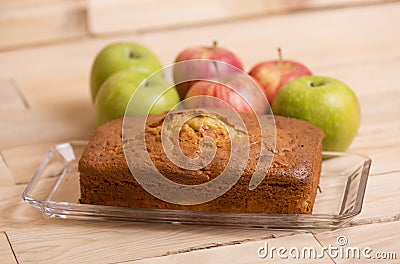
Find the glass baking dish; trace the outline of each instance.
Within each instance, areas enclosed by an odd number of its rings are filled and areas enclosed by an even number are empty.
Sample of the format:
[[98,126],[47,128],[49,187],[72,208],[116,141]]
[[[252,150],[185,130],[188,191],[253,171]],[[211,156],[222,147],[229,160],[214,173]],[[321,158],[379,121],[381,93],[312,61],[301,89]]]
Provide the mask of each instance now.
[[349,221],[361,212],[366,185],[371,163],[371,159],[365,156],[349,153],[323,152],[324,157],[319,188],[316,198],[313,214],[307,215],[231,213],[203,212],[176,210],[146,209],[83,204],[79,203],[80,192],[78,166],[79,159],[87,143],[86,141],[76,141],[56,145],[51,148],[26,188],[22,196],[25,201],[42,211],[46,216],[75,219],[119,220],[153,222],[232,226],[257,228],[258,227],[280,229],[334,229]]

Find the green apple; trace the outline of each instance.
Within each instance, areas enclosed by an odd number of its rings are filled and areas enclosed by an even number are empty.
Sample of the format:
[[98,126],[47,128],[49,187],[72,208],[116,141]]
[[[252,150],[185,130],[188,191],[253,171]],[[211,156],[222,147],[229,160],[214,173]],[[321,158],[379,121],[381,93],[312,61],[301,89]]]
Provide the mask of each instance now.
[[[126,110],[128,106],[127,115],[144,114],[158,114],[172,109],[180,100],[179,96],[175,88],[168,89],[171,85],[159,74],[148,79],[148,74],[135,70],[130,69],[118,72],[108,78],[100,88],[95,101],[96,118],[97,126],[116,118],[124,116]],[[132,96],[136,90],[135,96]],[[147,82],[142,85],[143,81]],[[140,85],[141,89],[137,89]]]
[[140,44],[127,42],[121,42],[117,43],[114,43],[104,47],[96,57],[92,66],[90,78],[92,98],[94,102],[99,89],[103,82],[110,76],[119,71],[127,69],[135,69],[138,71],[145,73],[150,74],[162,68],[161,63],[157,57],[152,51]]
[[290,82],[281,88],[277,94],[273,102],[272,107],[274,114],[286,116],[305,120],[318,127],[325,133],[325,137],[323,141],[323,150],[330,151],[345,151],[350,145],[357,133],[360,123],[361,116],[359,103],[357,97],[347,85],[340,81],[328,77],[316,76],[304,76]]

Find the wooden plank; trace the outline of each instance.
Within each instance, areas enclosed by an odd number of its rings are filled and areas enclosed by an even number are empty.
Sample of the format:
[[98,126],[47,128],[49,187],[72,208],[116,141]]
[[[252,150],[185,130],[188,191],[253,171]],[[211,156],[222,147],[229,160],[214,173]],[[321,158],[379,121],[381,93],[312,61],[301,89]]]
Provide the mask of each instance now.
[[[371,173],[383,173],[392,170],[400,169],[400,164],[395,160],[398,156],[400,147],[400,137],[396,136],[400,134],[400,120],[396,117],[400,116],[400,104],[393,99],[400,95],[400,90],[396,90],[390,79],[382,78],[384,85],[388,85],[388,90],[378,90],[375,92],[366,93],[359,96],[359,100],[361,105],[362,116],[361,125],[357,136],[351,146],[350,151],[363,153],[370,156],[375,159],[372,164]],[[366,74],[372,74],[372,72],[363,72]],[[396,66],[400,67],[400,62]]]
[[[383,152],[389,155],[386,151],[398,145],[396,112],[398,113],[399,106],[394,98],[398,98],[398,89],[396,83],[399,54],[397,50],[399,40],[396,34],[387,34],[388,24],[397,25],[394,16],[399,10],[399,4],[390,4],[385,6],[367,7],[354,10],[338,10],[312,13],[307,15],[299,14],[289,16],[257,19],[239,23],[232,23],[210,27],[203,27],[148,34],[142,36],[132,35],[125,38],[133,41],[138,40],[161,52],[163,61],[170,61],[175,53],[191,41],[200,43],[202,38],[221,32],[227,32],[223,35],[225,40],[235,46],[248,64],[261,58],[255,56],[265,50],[260,37],[257,43],[248,42],[239,47],[234,43],[241,42],[232,29],[237,27],[247,39],[259,38],[255,31],[247,30],[256,27],[260,23],[265,29],[266,35],[261,38],[267,38],[275,32],[275,28],[290,29],[291,24],[302,25],[301,21],[305,21],[304,28],[312,26],[311,21],[334,21],[340,16],[341,29],[335,37],[342,38],[348,37],[348,43],[336,49],[337,42],[325,41],[335,26],[327,22],[323,22],[321,29],[317,28],[313,32],[317,38],[309,45],[316,50],[308,49],[308,45],[291,45],[296,49],[294,53],[308,61],[323,73],[345,80],[358,93],[363,109],[363,123],[359,134],[351,149],[369,155]],[[74,43],[34,48],[4,53],[0,53],[0,75],[7,77],[15,75],[22,84],[22,89],[34,111],[9,111],[0,113],[1,120],[7,121],[0,123],[1,132],[0,146],[4,148],[17,145],[61,139],[79,138],[87,138],[94,126],[93,109],[90,105],[87,83],[90,64],[95,53],[104,45],[114,39],[109,38]],[[386,173],[396,165],[397,152],[392,156],[382,157],[375,163],[382,168],[375,173]],[[363,23],[371,19],[377,22],[366,30],[357,30],[357,24],[352,23],[353,19]],[[23,168],[18,175],[25,175],[24,182],[28,179],[36,166],[32,165],[27,174]],[[41,66],[37,68],[23,62],[27,59],[34,61],[41,61]],[[311,35],[295,35],[302,44]],[[288,45],[293,39],[283,35],[281,40]],[[14,168],[18,168],[19,162],[10,160]],[[376,103],[375,98],[379,98],[386,103]],[[323,50],[323,61],[317,46]],[[185,36],[190,33],[192,37],[188,40]],[[167,38],[173,33],[177,38]],[[39,153],[37,162],[43,157]],[[378,84],[385,89],[377,89]],[[383,69],[382,64],[390,66]],[[384,192],[384,186],[378,192]],[[371,35],[378,36],[371,40]],[[183,42],[176,46],[178,40]],[[368,79],[364,76],[375,76]],[[375,46],[383,47],[376,50]],[[44,76],[41,72],[49,73]],[[385,114],[389,110],[391,115]]]
[[[400,9],[400,4],[386,4],[388,5],[364,7],[354,10],[338,10],[253,19],[236,22],[161,32],[94,40],[86,40],[73,43],[28,49],[0,54],[0,78],[16,78],[30,106],[34,108],[60,107],[75,102],[90,102],[88,83],[90,67],[96,53],[108,42],[123,40],[142,42],[159,54],[165,65],[170,64],[178,53],[187,46],[207,44],[214,39],[219,39],[222,45],[230,48],[240,56],[248,69],[260,60],[276,58],[276,46],[282,46],[287,58],[292,58],[304,62],[318,74],[330,75],[349,83],[358,94],[374,89],[376,82],[365,81],[365,75],[359,78],[366,64],[372,63],[378,66],[382,64],[377,58],[391,60],[399,56],[397,48],[400,41],[396,34],[386,34],[387,30],[400,25],[396,17]],[[374,73],[394,79],[396,75],[395,66]],[[360,30],[358,25],[372,20],[376,22],[373,26]],[[30,61],[41,61],[40,67],[33,67],[25,63],[28,57]],[[345,74],[334,74],[337,67],[347,69]],[[273,37],[282,30],[291,34],[283,34],[278,38]],[[258,34],[253,28],[263,28],[263,35]],[[337,43],[335,38],[347,40],[343,44]],[[358,73],[351,79],[347,78],[352,72]],[[294,32],[292,25],[296,25],[300,28]],[[321,26],[316,27],[315,21],[321,21]],[[359,80],[354,85],[354,80]],[[338,32],[332,35],[332,31]],[[241,37],[236,36],[240,32]],[[354,64],[354,68],[348,67]],[[190,34],[190,38],[185,37]]]
[[237,229],[217,227],[191,226],[186,226],[162,224],[131,223],[114,221],[104,222],[80,221],[52,219],[33,223],[14,223],[5,228],[18,260],[23,263],[110,263],[130,261],[166,254],[173,251],[186,251],[191,249],[212,247],[225,244],[238,243],[244,241],[268,239],[272,236],[278,236],[288,235],[288,232],[278,231]]
[[394,147],[390,149],[377,149],[374,151],[369,151],[372,161],[371,172],[371,176],[379,175],[397,172],[400,172],[400,166],[399,162],[400,152],[400,148],[396,147]]
[[260,247],[264,247],[267,242],[269,250],[272,247],[278,248],[283,247],[288,250],[293,247],[295,247],[301,250],[305,247],[310,247],[315,248],[318,253],[322,250],[321,245],[317,242],[311,234],[298,234],[300,235],[289,236],[273,239],[264,240],[255,242],[250,242],[237,245],[233,245],[195,251],[185,252],[187,253],[176,254],[130,262],[131,263],[144,264],[167,263],[229,263],[233,264],[246,263],[250,264],[261,263],[282,263],[283,260],[286,263],[334,263],[327,255],[320,259],[308,258],[290,258],[287,252],[283,254],[289,257],[287,259],[280,258],[275,251],[272,256],[268,255],[264,258],[258,257],[258,251]]
[[[51,257],[48,261],[61,262],[78,254],[82,259],[73,257],[71,262],[77,262],[93,258],[94,263],[100,259],[124,261],[147,257],[188,251],[227,244],[237,241],[258,240],[271,235],[271,231],[261,230],[252,230],[220,229],[216,227],[188,226],[156,225],[115,222],[103,222],[63,220],[54,222],[50,219],[31,226],[25,221],[42,218],[39,211],[22,202],[19,197],[25,186],[18,186],[14,188],[1,188],[0,211],[1,219],[9,223],[5,227],[9,233],[11,227],[14,231],[10,234],[18,234],[17,241],[12,240],[14,245],[21,243],[19,248],[22,252],[35,252],[40,247],[49,247],[48,253]],[[399,216],[400,203],[398,199],[399,184],[395,184],[400,174],[390,174],[370,178],[368,185],[363,212],[351,223],[359,225],[375,221],[387,221]],[[34,253],[34,262],[43,260],[44,254]],[[56,237],[60,238],[56,246],[50,246],[48,241],[54,241]],[[116,257],[117,252],[128,252],[132,253]],[[285,234],[272,232],[272,234],[279,236]],[[22,259],[29,257],[24,253]],[[84,252],[92,252],[94,248],[93,255]],[[140,241],[148,241],[141,245]],[[15,223],[23,220],[22,224]],[[122,241],[115,245],[115,241]],[[24,240],[30,241],[27,245]],[[61,248],[66,247],[65,251]]]
[[[9,188],[0,190],[0,194],[8,193],[9,198],[5,201],[0,202],[0,208],[4,209],[0,214],[8,219],[9,224],[4,227],[9,235],[18,257],[21,261],[44,262],[63,262],[68,260],[73,263],[90,260],[94,262],[99,261],[125,261],[195,250],[235,243],[242,241],[261,240],[272,235],[279,236],[288,234],[273,231],[263,230],[230,229],[214,227],[192,226],[181,226],[150,224],[142,224],[119,222],[102,222],[63,220],[58,221],[49,219],[35,223],[22,222],[21,224],[14,222],[30,219],[40,219],[39,210],[32,208],[29,213],[29,206],[20,202],[16,203],[16,194],[21,193],[24,188],[16,189]],[[381,220],[394,215],[400,208],[398,197],[399,186],[395,184],[400,174],[390,174],[370,178],[363,212],[353,224],[364,224],[372,220]],[[44,247],[48,249],[44,255],[40,249]],[[199,255],[210,256],[208,252]],[[13,225],[9,220],[15,218]],[[388,181],[392,188],[388,188]],[[219,256],[218,250],[215,256]],[[281,246],[280,242],[275,245]],[[215,253],[211,252],[211,257]]]
[[86,35],[86,6],[84,1],[78,0],[47,0],[38,2],[33,0],[24,0],[22,1],[2,1],[0,8],[0,32],[2,32],[0,39],[0,49],[9,49],[33,44],[44,43],[57,40],[65,40],[73,38],[81,37]]
[[[400,27],[397,15],[400,10],[400,3],[372,6],[348,10],[346,9],[256,19],[202,27],[144,34],[94,40],[86,40],[72,43],[33,48],[9,52],[0,53],[0,79],[13,78],[17,81],[24,96],[32,109],[47,109],[43,112],[25,113],[14,112],[0,113],[4,121],[2,133],[6,133],[0,143],[1,147],[53,139],[58,132],[62,138],[68,137],[66,131],[77,130],[81,132],[69,134],[69,137],[89,135],[94,122],[94,115],[90,100],[88,83],[90,66],[95,55],[107,42],[124,40],[141,42],[157,52],[165,64],[171,63],[178,52],[186,46],[204,44],[204,40],[220,39],[223,45],[229,47],[241,56],[247,68],[258,61],[275,57],[275,46],[287,47],[287,57],[296,59],[309,65],[318,74],[333,76],[348,83],[360,97],[365,114],[363,120],[377,108],[380,113],[386,110],[384,105],[388,104],[397,107],[389,91],[396,91],[395,81],[399,64],[397,59],[400,55],[397,48],[400,44],[400,37],[396,34],[388,34],[388,29]],[[383,143],[369,138],[359,146],[356,139],[354,150],[360,150],[364,153],[363,146],[372,146],[365,153]],[[373,92],[382,92],[390,101],[383,104],[375,104]],[[15,128],[24,122],[31,124],[32,130],[25,129],[20,137]],[[385,120],[392,123],[394,115],[381,115],[379,121]],[[362,125],[362,130],[367,125],[375,128],[376,118]],[[374,25],[360,29],[359,25],[374,20]],[[40,61],[40,67],[32,67],[27,61]],[[291,33],[282,35],[278,38],[272,37],[282,31]],[[253,28],[263,28],[263,34],[258,34]],[[342,45],[335,39],[346,39]],[[381,140],[388,141],[391,137],[380,137]],[[41,130],[51,134],[48,138]],[[378,84],[386,89],[376,89]],[[315,21],[320,21],[320,25],[315,26]],[[294,31],[292,25],[300,27]],[[370,95],[367,100],[363,99],[365,95]],[[392,65],[382,68],[382,64]],[[369,79],[365,76],[375,76]],[[396,133],[390,130],[385,132]],[[384,142],[387,147],[389,142]],[[240,32],[241,37],[236,36]]]
[[[123,40],[121,39],[106,39],[77,41],[64,44],[42,46],[0,53],[0,79],[13,79],[18,83],[18,87],[29,105],[31,109],[54,109],[54,111],[71,108],[81,109],[82,113],[90,114],[93,111],[85,108],[91,108],[91,100],[89,84],[89,78],[91,65],[97,53],[108,43],[114,41]],[[135,41],[135,37],[131,37],[131,41]],[[41,62],[36,66],[34,62]]]
[[319,0],[305,1],[290,1],[270,0],[266,2],[261,0],[252,1],[251,4],[243,0],[239,1],[233,0],[212,1],[212,0],[195,1],[173,0],[168,2],[157,0],[121,0],[116,3],[105,0],[88,0],[88,25],[90,33],[96,35],[103,35],[118,32],[136,31],[141,32],[163,30],[178,27],[184,27],[196,25],[213,24],[221,22],[274,14],[325,8],[334,8],[365,4],[383,3],[387,1],[377,0],[346,0],[336,1],[332,0],[324,1]]
[[0,232],[0,263],[5,264],[17,264],[17,262],[12,251],[11,247],[9,243],[6,235],[4,232]]
[[[260,60],[277,58],[276,47],[281,46],[284,50],[284,56],[301,61],[317,71],[330,69],[334,67],[345,68],[350,65],[357,64],[364,66],[372,59],[393,59],[399,56],[397,47],[400,40],[397,34],[385,34],[389,29],[398,26],[400,22],[396,18],[400,4],[395,3],[377,6],[371,6],[354,9],[345,9],[308,13],[304,13],[249,19],[243,21],[209,25],[142,34],[133,34],[93,40],[87,39],[61,45],[53,45],[11,52],[0,53],[0,77],[17,75],[18,79],[27,79],[31,82],[40,78],[42,86],[48,78],[58,71],[57,77],[68,83],[76,78],[70,78],[78,72],[83,76],[81,81],[87,85],[89,68],[95,55],[106,43],[122,40],[141,42],[154,50],[161,58],[166,66],[172,62],[180,50],[192,45],[210,45],[213,39],[220,40],[220,44],[236,52],[242,59],[247,69]],[[25,63],[28,57],[30,61],[41,61],[41,67],[37,68]],[[369,27],[359,28],[360,25],[372,20],[376,22]],[[255,28],[262,28],[264,34],[260,34]],[[344,39],[343,43],[337,43],[335,39]],[[60,75],[64,70],[68,70],[68,75]],[[38,74],[44,72],[48,73],[45,77]],[[279,38],[274,37],[281,32],[288,32],[284,34],[279,34]],[[315,21],[319,21],[320,25],[315,25]],[[386,75],[391,75],[391,67],[389,71]],[[386,70],[378,73],[383,75]],[[296,24],[296,31],[292,26]],[[371,35],[378,36],[371,39]],[[238,31],[241,37],[238,39]],[[322,74],[325,72],[316,72]]]
[[67,141],[77,139],[88,139],[95,126],[93,110],[89,103],[79,106],[79,104],[75,107],[72,106],[57,110],[50,109],[46,110],[14,111],[0,112],[0,132],[1,130],[0,145],[1,149],[12,146],[16,146],[41,142],[48,142]]
[[[303,61],[319,74],[329,75],[347,82],[358,94],[363,106],[363,122],[360,132],[351,150],[372,155],[378,166],[373,168],[375,175],[369,180],[363,212],[351,224],[359,225],[374,221],[389,221],[399,217],[398,189],[398,173],[386,173],[399,168],[396,162],[399,156],[396,150],[398,135],[396,128],[398,88],[396,84],[398,77],[399,35],[394,33],[393,28],[399,28],[398,14],[400,9],[398,3],[379,6],[308,13],[286,16],[259,18],[226,23],[142,34],[91,40],[84,40],[72,43],[25,49],[0,54],[0,79],[15,79],[33,110],[29,115],[23,111],[0,111],[0,148],[70,137],[87,137],[93,125],[93,111],[88,94],[88,75],[91,62],[96,52],[108,42],[123,39],[138,41],[152,48],[158,53],[165,64],[172,62],[176,54],[186,46],[204,44],[204,40],[220,39],[223,45],[236,51],[248,68],[262,58],[261,53],[268,59],[275,57],[275,46],[284,46],[287,57]],[[58,221],[48,219],[38,222],[30,221],[41,217],[39,211],[23,203],[20,198],[24,185],[14,187],[0,187],[0,219],[4,219],[0,224],[10,237],[13,247],[18,247],[17,256],[23,262],[91,262],[108,262],[127,261],[169,254],[168,251],[187,251],[251,240],[262,240],[269,237],[269,231],[229,230],[194,226],[188,227],[112,222],[104,223],[100,222]],[[368,241],[370,236],[368,229],[363,229],[348,238],[351,243],[356,239]],[[392,236],[398,225],[388,228],[372,230],[397,241],[399,236]]]
[[[343,63],[321,68],[325,75],[332,76],[345,82],[355,91],[359,98],[361,106],[362,118],[360,130],[356,138],[351,147],[351,151],[364,153],[373,157],[378,156],[379,159],[372,163],[372,173],[380,173],[386,170],[383,167],[379,169],[381,159],[379,156],[383,155],[382,159],[387,159],[383,165],[387,167],[386,171],[393,165],[399,169],[399,164],[394,161],[398,149],[400,145],[400,128],[400,123],[397,117],[400,116],[400,105],[394,98],[400,97],[400,90],[395,84],[397,73],[400,66],[400,54],[395,55],[389,56],[367,60],[354,61],[352,64]],[[381,67],[383,64],[387,67],[388,71],[383,71]]]
[[5,228],[12,223],[20,222],[24,223],[29,222],[33,220],[39,220],[43,218],[42,213],[37,209],[29,205],[23,201],[21,197],[26,185],[14,185],[16,186],[0,187],[0,230]]
[[18,89],[15,82],[11,80],[0,80],[0,108],[1,110],[12,109],[25,109],[27,106]]
[[4,159],[0,154],[0,187],[5,186],[11,186],[15,185],[13,174],[12,174],[4,160]]
[[399,179],[400,175],[400,171],[395,173],[385,174],[374,177],[369,177],[367,185],[362,212],[350,224],[356,225],[374,222],[387,221],[395,219],[400,219],[400,201],[399,197],[400,183]]
[[[359,258],[341,258],[340,256],[334,259],[335,263],[398,263],[400,256],[400,232],[398,232],[400,226],[400,222],[396,220],[396,222],[373,224],[347,228],[340,229],[328,232],[318,233],[315,236],[321,244],[323,246],[327,247],[330,245],[339,247],[337,240],[339,236],[343,236],[347,239],[347,244],[341,248],[356,247],[363,249],[369,246],[372,250],[369,255],[374,258],[368,259],[362,256],[362,250]],[[377,252],[393,252],[397,255],[395,259],[379,259],[374,257]]]
[[3,148],[1,151],[10,171],[12,172],[14,180],[16,184],[21,184],[26,183],[30,180],[44,158],[49,151],[51,146],[62,142],[43,142],[36,144],[31,144],[18,146],[7,148]]
[[[221,45],[234,51],[243,61],[247,70],[261,60],[277,59],[276,47],[282,47],[286,58],[300,61],[306,64],[318,74],[325,74],[318,69],[324,70],[337,66],[341,67],[361,62],[361,66],[365,66],[365,61],[372,59],[386,58],[391,59],[398,57],[398,47],[400,40],[399,34],[387,34],[389,29],[400,25],[397,15],[400,9],[400,4],[394,3],[383,5],[362,7],[355,9],[326,10],[322,12],[302,13],[244,20],[221,24],[215,24],[189,28],[176,29],[160,32],[152,32],[141,34],[140,41],[154,50],[161,55],[165,64],[171,63],[180,51],[189,46],[210,44],[214,39],[219,41]],[[374,21],[374,24],[368,27],[359,27],[369,21]],[[388,69],[390,74],[396,69]],[[360,90],[364,89],[363,85]]]

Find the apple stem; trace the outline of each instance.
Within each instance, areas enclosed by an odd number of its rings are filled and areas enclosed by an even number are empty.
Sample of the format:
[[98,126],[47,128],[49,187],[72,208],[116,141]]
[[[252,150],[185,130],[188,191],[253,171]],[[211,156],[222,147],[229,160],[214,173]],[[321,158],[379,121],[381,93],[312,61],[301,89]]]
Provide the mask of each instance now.
[[213,61],[213,63],[215,67],[216,71],[216,76],[218,80],[220,78],[220,74],[217,62],[215,61]]
[[[218,80],[220,76],[219,68],[218,70],[218,65],[216,61],[213,61],[213,63],[215,67],[216,71],[216,76]],[[218,44],[219,43],[215,40],[213,40],[212,49],[216,49]]]
[[129,58],[132,59],[136,59],[141,57],[139,56],[137,56],[139,55],[132,51],[130,52],[129,53]]
[[282,51],[280,47],[277,48],[277,49],[279,61],[279,64],[282,64],[283,59],[282,56]]

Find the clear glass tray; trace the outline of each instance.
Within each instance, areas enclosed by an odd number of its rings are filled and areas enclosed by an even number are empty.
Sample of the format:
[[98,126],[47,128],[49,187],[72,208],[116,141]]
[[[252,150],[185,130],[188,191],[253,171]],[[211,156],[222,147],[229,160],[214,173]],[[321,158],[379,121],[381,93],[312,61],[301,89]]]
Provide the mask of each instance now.
[[282,229],[334,229],[346,223],[361,212],[362,204],[371,162],[370,158],[356,154],[346,153],[324,152],[324,158],[320,182],[320,190],[317,194],[313,214],[309,215],[232,213],[200,212],[177,210],[143,209],[83,204],[79,203],[80,192],[79,181],[79,175],[77,167],[79,159],[87,143],[85,140],[57,145],[51,148],[26,188],[23,194],[23,199],[28,203],[39,209],[47,216],[54,217],[80,219],[118,220],[173,223],[253,227],[258,227]]

